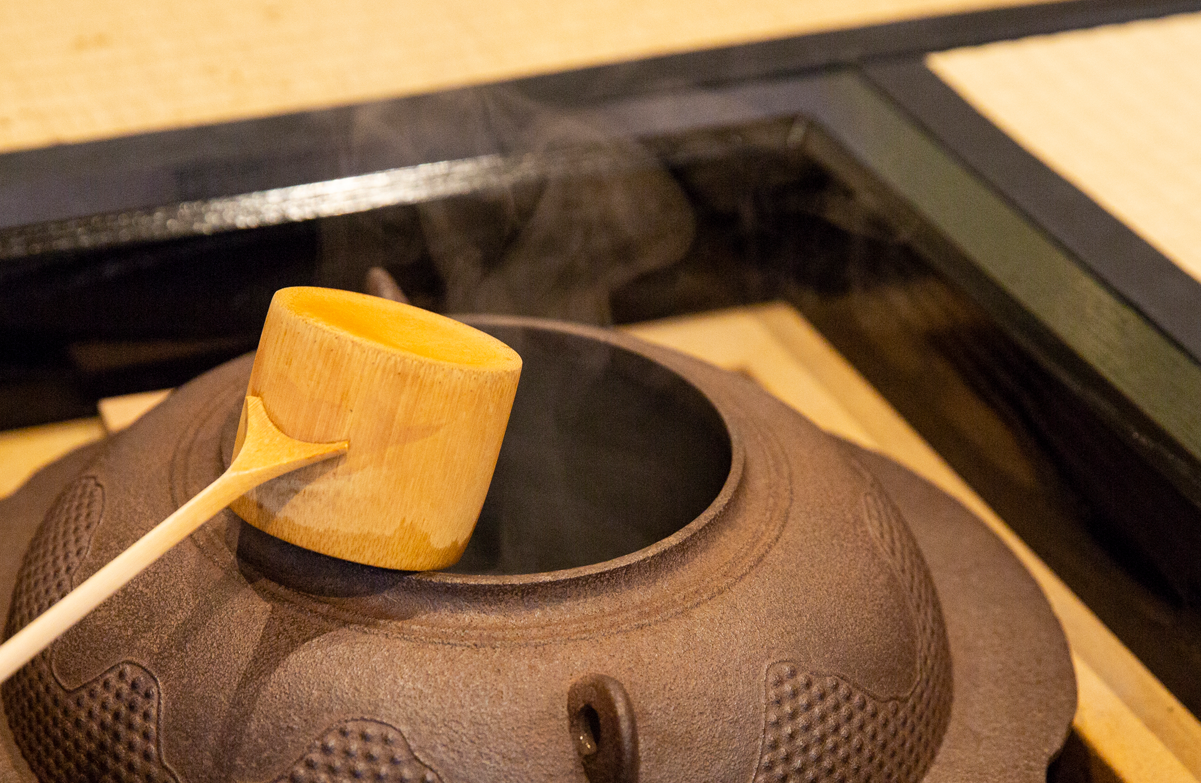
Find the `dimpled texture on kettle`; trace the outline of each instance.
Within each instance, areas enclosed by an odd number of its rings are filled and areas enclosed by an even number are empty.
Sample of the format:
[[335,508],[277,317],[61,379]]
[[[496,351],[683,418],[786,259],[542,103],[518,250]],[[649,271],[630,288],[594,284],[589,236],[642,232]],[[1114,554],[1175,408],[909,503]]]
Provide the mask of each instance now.
[[[176,775],[162,762],[159,740],[160,692],[155,676],[131,661],[118,664],[91,681],[69,691],[51,669],[50,650],[44,650],[8,680],[1,691],[15,741],[34,772],[41,780],[74,781],[85,779],[155,783],[178,780]],[[85,557],[104,510],[104,489],[94,476],[84,476],[69,484],[52,506],[29,546],[19,571],[5,633],[11,636],[67,594],[74,586],[73,575]]]
[[767,669],[763,743],[754,783],[808,783],[812,781],[919,781],[933,761],[950,717],[952,678],[949,647],[935,590],[914,541],[893,506],[867,471],[860,469],[870,483],[857,512],[903,588],[917,631],[917,676],[912,690],[902,698],[878,699],[839,676],[802,672],[794,662],[777,662]]
[[382,783],[442,783],[441,777],[417,758],[399,730],[381,722],[369,720],[344,721],[326,731],[287,772],[275,779],[274,783],[351,783],[362,780],[378,781]]
[[58,497],[34,537],[24,557],[18,576],[6,628],[6,637],[10,636],[66,595],[73,587],[72,576],[88,552],[94,531],[103,515],[104,501],[103,486],[91,475],[81,477],[67,486]]

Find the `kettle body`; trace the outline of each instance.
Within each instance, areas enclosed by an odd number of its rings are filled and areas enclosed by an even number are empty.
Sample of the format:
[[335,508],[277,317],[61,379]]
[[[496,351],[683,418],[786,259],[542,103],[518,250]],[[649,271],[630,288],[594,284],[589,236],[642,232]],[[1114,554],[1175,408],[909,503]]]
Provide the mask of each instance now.
[[[444,781],[920,781],[988,763],[990,779],[1035,779],[1064,739],[1075,701],[1063,636],[1029,576],[968,512],[902,469],[826,434],[744,378],[611,332],[529,319],[478,316],[468,322],[507,341],[526,365],[492,487],[468,551],[455,570],[433,573],[396,572],[340,561],[275,540],[224,511],[110,599],[2,686],[3,704],[23,772],[43,780]],[[196,379],[89,457],[49,499],[16,574],[7,629],[14,632],[224,471],[251,363],[244,357]],[[965,675],[984,660],[1013,674],[1010,702],[976,698],[985,686]],[[992,599],[952,564],[950,535],[968,557],[990,562]],[[1022,638],[972,639],[968,616]],[[1030,737],[1020,763],[1004,763],[1018,735]],[[921,534],[942,548],[932,569]],[[978,746],[991,733],[999,740],[993,752]]]

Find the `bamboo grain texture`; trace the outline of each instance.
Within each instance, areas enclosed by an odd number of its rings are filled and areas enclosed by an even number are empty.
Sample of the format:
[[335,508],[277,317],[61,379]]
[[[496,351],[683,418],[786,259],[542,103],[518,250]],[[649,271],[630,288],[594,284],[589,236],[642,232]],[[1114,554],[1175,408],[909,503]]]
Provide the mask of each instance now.
[[438,569],[456,563],[469,540],[493,474],[520,375],[521,357],[498,340],[458,322],[414,307],[357,293],[313,288],[291,288],[278,291],[267,315],[247,393],[262,398],[271,419],[294,438],[315,442],[349,440],[351,448],[343,460],[298,471],[250,491],[230,505],[236,514],[267,533],[313,551],[374,566],[411,570]]

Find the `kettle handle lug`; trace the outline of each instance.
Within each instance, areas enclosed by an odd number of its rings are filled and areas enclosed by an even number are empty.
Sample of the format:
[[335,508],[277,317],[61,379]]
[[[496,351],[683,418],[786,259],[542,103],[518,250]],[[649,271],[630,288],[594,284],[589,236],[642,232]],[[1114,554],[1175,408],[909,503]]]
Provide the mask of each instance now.
[[638,740],[633,705],[623,685],[617,680],[606,675],[593,673],[583,676],[572,684],[568,694],[568,721],[572,739],[589,783],[637,783],[639,775],[639,759]]

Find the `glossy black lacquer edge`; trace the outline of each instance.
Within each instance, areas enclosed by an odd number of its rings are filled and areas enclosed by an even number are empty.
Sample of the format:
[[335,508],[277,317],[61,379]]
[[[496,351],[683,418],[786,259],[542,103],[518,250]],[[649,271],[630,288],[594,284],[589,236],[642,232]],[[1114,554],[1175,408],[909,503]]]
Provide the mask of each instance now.
[[[385,101],[10,153],[0,156],[0,230],[38,223],[241,194],[434,160],[428,150],[422,159],[406,160],[391,149],[382,158],[366,154],[349,159],[357,111],[382,109],[401,114],[417,114],[431,96],[421,95]],[[1024,36],[1199,10],[1201,0],[1158,0],[1140,3],[1118,0],[1070,0],[889,23],[672,55],[520,79],[473,89],[516,91],[551,108],[569,111],[616,99],[795,75],[824,68]],[[439,160],[479,154],[471,142],[448,129]]]
[[[1191,398],[1201,386],[1199,362],[1060,245],[1056,238],[1014,206],[1002,191],[963,162],[857,68],[814,81],[809,90],[826,95],[807,101],[820,131],[810,134],[809,152],[843,179],[881,203],[880,207],[908,226],[914,240],[948,277],[1033,350],[1073,379],[1071,385],[1125,424],[1126,437],[1196,502],[1201,502],[1201,487],[1194,467],[1201,458],[1198,415],[1178,400]],[[1060,317],[1064,307],[1047,307],[1047,299],[1073,303],[1071,323]],[[825,149],[819,142],[827,132],[837,148]],[[1135,360],[1144,371],[1134,373],[1123,362]]]
[[973,108],[960,95],[926,67],[922,58],[868,64],[863,70],[868,79],[904,109],[951,152],[1002,193],[1026,217],[1056,239],[1062,247],[1194,359],[1201,362],[1201,284],[1118,219],[1022,147]]

